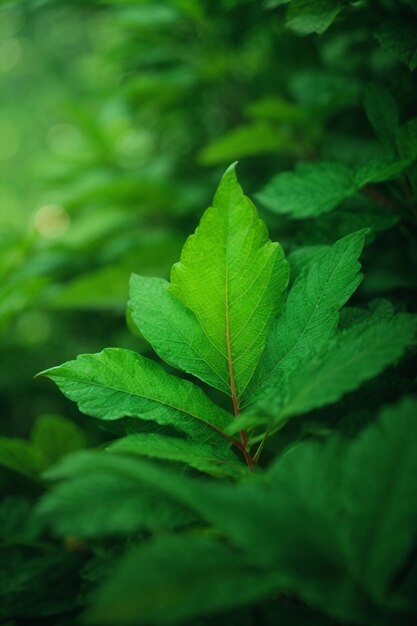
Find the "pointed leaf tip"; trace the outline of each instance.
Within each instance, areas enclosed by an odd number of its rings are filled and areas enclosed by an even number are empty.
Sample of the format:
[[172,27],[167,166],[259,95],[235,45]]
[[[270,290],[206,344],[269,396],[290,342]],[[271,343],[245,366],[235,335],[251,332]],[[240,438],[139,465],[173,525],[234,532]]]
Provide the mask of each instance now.
[[225,171],[223,175],[224,176],[230,172],[236,172],[236,168],[239,162],[237,161],[234,162],[228,166],[228,167]]

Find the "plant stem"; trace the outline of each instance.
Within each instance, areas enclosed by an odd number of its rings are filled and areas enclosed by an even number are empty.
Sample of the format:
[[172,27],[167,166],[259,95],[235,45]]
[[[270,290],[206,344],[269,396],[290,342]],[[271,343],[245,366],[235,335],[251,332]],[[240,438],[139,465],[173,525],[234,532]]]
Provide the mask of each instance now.
[[383,193],[378,189],[371,185],[367,185],[361,189],[361,192],[382,206],[389,207],[398,210],[396,203],[388,196]]
[[[226,306],[225,311],[226,333],[227,358],[228,364],[231,394],[233,406],[233,411],[236,418],[239,414],[239,406],[235,380],[233,364],[230,330],[229,310],[228,297],[228,276],[226,271],[225,294],[225,298]],[[240,430],[241,444],[240,448],[242,451],[247,465],[250,469],[254,469],[253,462],[247,449],[248,437],[246,431]]]
[[257,465],[264,446],[269,435],[270,431],[270,427],[268,426],[262,438],[255,454],[253,458],[253,462],[255,466]]

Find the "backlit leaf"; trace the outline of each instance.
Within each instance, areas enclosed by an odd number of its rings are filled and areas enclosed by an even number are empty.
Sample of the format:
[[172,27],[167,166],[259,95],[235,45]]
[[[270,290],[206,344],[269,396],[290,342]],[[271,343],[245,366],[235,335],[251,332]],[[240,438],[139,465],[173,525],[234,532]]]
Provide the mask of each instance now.
[[186,242],[179,262],[172,269],[170,291],[194,313],[211,344],[210,353],[203,355],[221,379],[229,381],[229,395],[240,397],[251,379],[263,349],[270,321],[278,312],[288,280],[288,266],[280,246],[270,241],[264,224],[257,215],[254,205],[243,193],[237,182],[234,168],[230,168],[223,177],[213,202],[213,206],[206,211],[195,233]]

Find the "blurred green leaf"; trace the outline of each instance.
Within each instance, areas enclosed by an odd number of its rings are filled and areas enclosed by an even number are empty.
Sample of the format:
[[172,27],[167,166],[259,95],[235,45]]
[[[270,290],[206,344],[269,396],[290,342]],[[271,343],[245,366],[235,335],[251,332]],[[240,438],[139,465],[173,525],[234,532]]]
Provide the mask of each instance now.
[[287,4],[294,0],[264,0],[264,6],[266,9],[270,9],[275,8],[282,5]]
[[0,437],[0,465],[33,478],[38,477],[42,471],[62,457],[71,452],[85,447],[85,437],[83,432],[71,421],[63,417],[55,415],[42,415],[37,418],[31,431],[30,440],[8,437]]
[[286,15],[286,25],[297,33],[304,35],[312,33],[322,34],[330,26],[337,16],[343,10],[345,3],[341,0],[292,0]]
[[364,103],[366,112],[369,120],[373,127],[378,137],[382,142],[395,148],[395,138],[399,124],[399,114],[397,105],[390,92],[380,85],[374,84],[369,84],[365,93]]
[[271,153],[280,153],[294,155],[300,153],[300,147],[295,137],[287,130],[280,129],[271,124],[266,121],[258,121],[247,124],[235,128],[203,148],[198,154],[198,162],[204,165],[228,164],[227,163],[241,158]]
[[[85,468],[80,472],[73,464],[79,456],[68,457],[68,467],[74,468],[70,479],[57,485],[41,499],[37,506],[37,515],[39,520],[50,527],[57,536],[76,536],[86,539],[96,539],[109,536],[121,536],[144,530],[157,531],[168,530],[185,526],[195,519],[195,515],[175,502],[144,487],[138,488],[137,482],[124,475],[118,475],[117,470],[100,467],[100,463]],[[93,453],[90,458],[94,461],[97,453]],[[98,453],[103,456],[110,458],[110,454]],[[117,467],[117,458],[114,459]]]
[[384,601],[395,583],[395,577],[400,571],[415,543],[417,527],[417,504],[414,496],[417,492],[417,452],[416,448],[417,434],[417,401],[412,398],[405,398],[397,405],[384,408],[377,423],[363,432],[349,450],[345,464],[343,491],[343,506],[349,513],[348,522],[343,529],[354,573],[359,574],[378,601]]
[[300,163],[295,172],[281,173],[274,177],[261,192],[257,194],[258,200],[268,208],[278,213],[289,214],[293,217],[300,219],[313,215],[318,215],[330,211],[347,198],[355,193],[356,189],[353,182],[351,170],[342,164],[322,162],[323,163]]
[[382,182],[396,178],[410,165],[410,160],[395,160],[384,155],[375,157],[354,169],[338,163],[325,162],[299,163],[294,172],[283,172],[272,178],[263,189],[256,196],[259,201],[272,211],[279,214],[286,214],[295,219],[302,219],[313,216],[317,216],[332,210],[342,202],[356,193],[368,184]]
[[35,544],[41,533],[41,526],[35,518],[33,514],[33,504],[27,497],[20,495],[11,495],[2,499],[0,506],[0,523],[2,530],[2,536],[0,544],[0,550],[8,545],[17,544]]
[[249,104],[246,109],[246,114],[254,118],[269,119],[288,123],[304,125],[304,131],[307,120],[311,124],[311,112],[306,108],[283,98],[276,96],[267,96]]
[[118,14],[118,19],[122,24],[132,28],[142,29],[143,28],[159,28],[173,25],[178,20],[178,14],[173,6],[166,5],[159,3],[144,2],[142,5],[134,8],[125,9]]
[[417,66],[416,36],[415,36],[417,24],[410,19],[403,19],[399,17],[395,17],[381,23],[374,35],[383,48],[384,48],[395,57],[407,64],[410,70],[414,70]]
[[192,442],[174,437],[169,437],[153,433],[137,433],[118,439],[107,447],[110,452],[125,453],[152,458],[184,463],[200,471],[216,476],[240,476],[244,474],[246,468],[234,454],[229,449],[221,449],[212,445]]
[[417,116],[409,120],[398,129],[397,138],[397,144],[400,155],[402,159],[409,159],[413,161],[417,159]]
[[46,460],[43,455],[42,451],[36,448],[32,442],[17,438],[0,437],[0,465],[29,477],[35,477],[46,468],[47,464]]
[[55,415],[42,415],[36,420],[31,433],[31,439],[34,445],[44,456],[48,464],[52,464],[62,457],[71,452],[84,448],[86,445],[86,440],[83,431],[75,424],[69,420],[61,416]]
[[273,594],[277,586],[276,577],[243,562],[240,554],[220,541],[213,538],[189,534],[176,537],[162,537],[132,549],[117,565],[116,570],[99,592],[87,617],[88,623],[101,624],[168,624],[182,622],[203,614],[208,614],[233,606],[244,605]]

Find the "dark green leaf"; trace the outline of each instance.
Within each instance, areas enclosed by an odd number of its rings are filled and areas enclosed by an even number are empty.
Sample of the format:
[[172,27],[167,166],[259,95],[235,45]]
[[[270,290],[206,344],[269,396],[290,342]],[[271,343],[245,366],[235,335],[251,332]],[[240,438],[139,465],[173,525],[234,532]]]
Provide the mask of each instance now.
[[345,463],[343,494],[344,505],[348,514],[344,527],[349,554],[355,575],[364,581],[379,602],[383,602],[389,593],[395,576],[406,561],[415,541],[417,530],[417,401],[408,397],[397,405],[385,408],[382,412],[378,423],[368,428],[349,449]]
[[290,416],[303,414],[311,410],[337,401],[345,394],[354,390],[365,381],[375,377],[389,365],[396,362],[417,338],[417,317],[409,314],[399,314],[391,318],[375,319],[372,315],[364,321],[341,333],[320,353],[315,357],[302,363],[277,385],[261,402],[262,408],[274,417],[274,424],[287,420]]
[[284,172],[275,176],[257,196],[258,200],[269,209],[280,214],[287,214],[299,219],[328,212],[356,191],[351,170],[342,164],[322,162],[320,163],[299,163],[295,172]]
[[335,331],[339,317],[339,310],[347,301],[361,281],[360,266],[358,259],[363,247],[366,231],[358,231],[338,241],[300,274],[291,290],[281,316],[274,322],[268,336],[267,344],[249,388],[246,403],[249,403],[286,371],[294,370],[301,360],[306,361],[318,350],[323,347]]
[[345,6],[343,0],[293,0],[288,8],[286,20],[286,25],[299,34],[305,34],[316,33],[321,34],[328,28]]
[[394,56],[408,65],[411,71],[417,67],[416,27],[417,23],[409,20],[398,18],[392,18],[383,22],[377,30],[375,36],[383,48],[384,48]]
[[34,446],[32,442],[17,438],[0,437],[0,465],[29,477],[35,477],[48,466],[47,462],[41,451]]
[[116,567],[115,571],[100,591],[88,615],[88,623],[99,624],[131,625],[172,624],[236,606],[245,605],[272,594],[277,588],[277,576],[271,573],[265,573],[244,561],[239,553],[213,538],[189,534],[175,537],[162,537],[130,551]]
[[395,148],[395,138],[399,123],[399,114],[397,105],[390,92],[380,85],[374,84],[370,84],[366,89],[364,102],[366,112],[369,120],[373,127],[378,138],[384,143]]
[[31,435],[32,441],[36,448],[41,451],[44,456],[50,464],[69,453],[85,447],[86,443],[84,434],[78,426],[69,420],[61,416],[53,415],[43,415],[36,420]]
[[196,469],[213,475],[226,476],[237,476],[245,474],[245,467],[229,449],[207,444],[151,433],[138,433],[119,439],[106,448],[111,452],[127,453],[152,458],[184,463]]
[[397,135],[397,144],[400,155],[402,159],[413,161],[417,159],[417,117],[414,117],[399,128]]
[[352,196],[370,183],[378,183],[397,178],[410,164],[410,160],[394,160],[392,154],[383,153],[373,157],[354,169],[338,163],[325,162],[299,163],[294,172],[283,172],[272,178],[263,189],[256,196],[261,203],[275,213],[289,216],[294,219],[302,219],[309,217],[318,216],[331,211],[345,200]]
[[[98,538],[115,535],[127,535],[140,530],[161,531],[183,526],[194,520],[194,515],[168,498],[143,486],[138,486],[138,482],[128,476],[117,473],[117,457],[107,467],[106,458],[101,462],[93,463],[97,455],[91,454],[91,465],[80,465],[81,471],[72,464],[72,457],[68,457],[68,463],[65,467],[71,468],[69,478],[55,486],[46,494],[37,507],[38,518],[52,528],[55,534],[62,536],[74,536],[84,538]],[[114,455],[101,453],[100,456],[109,457]]]

